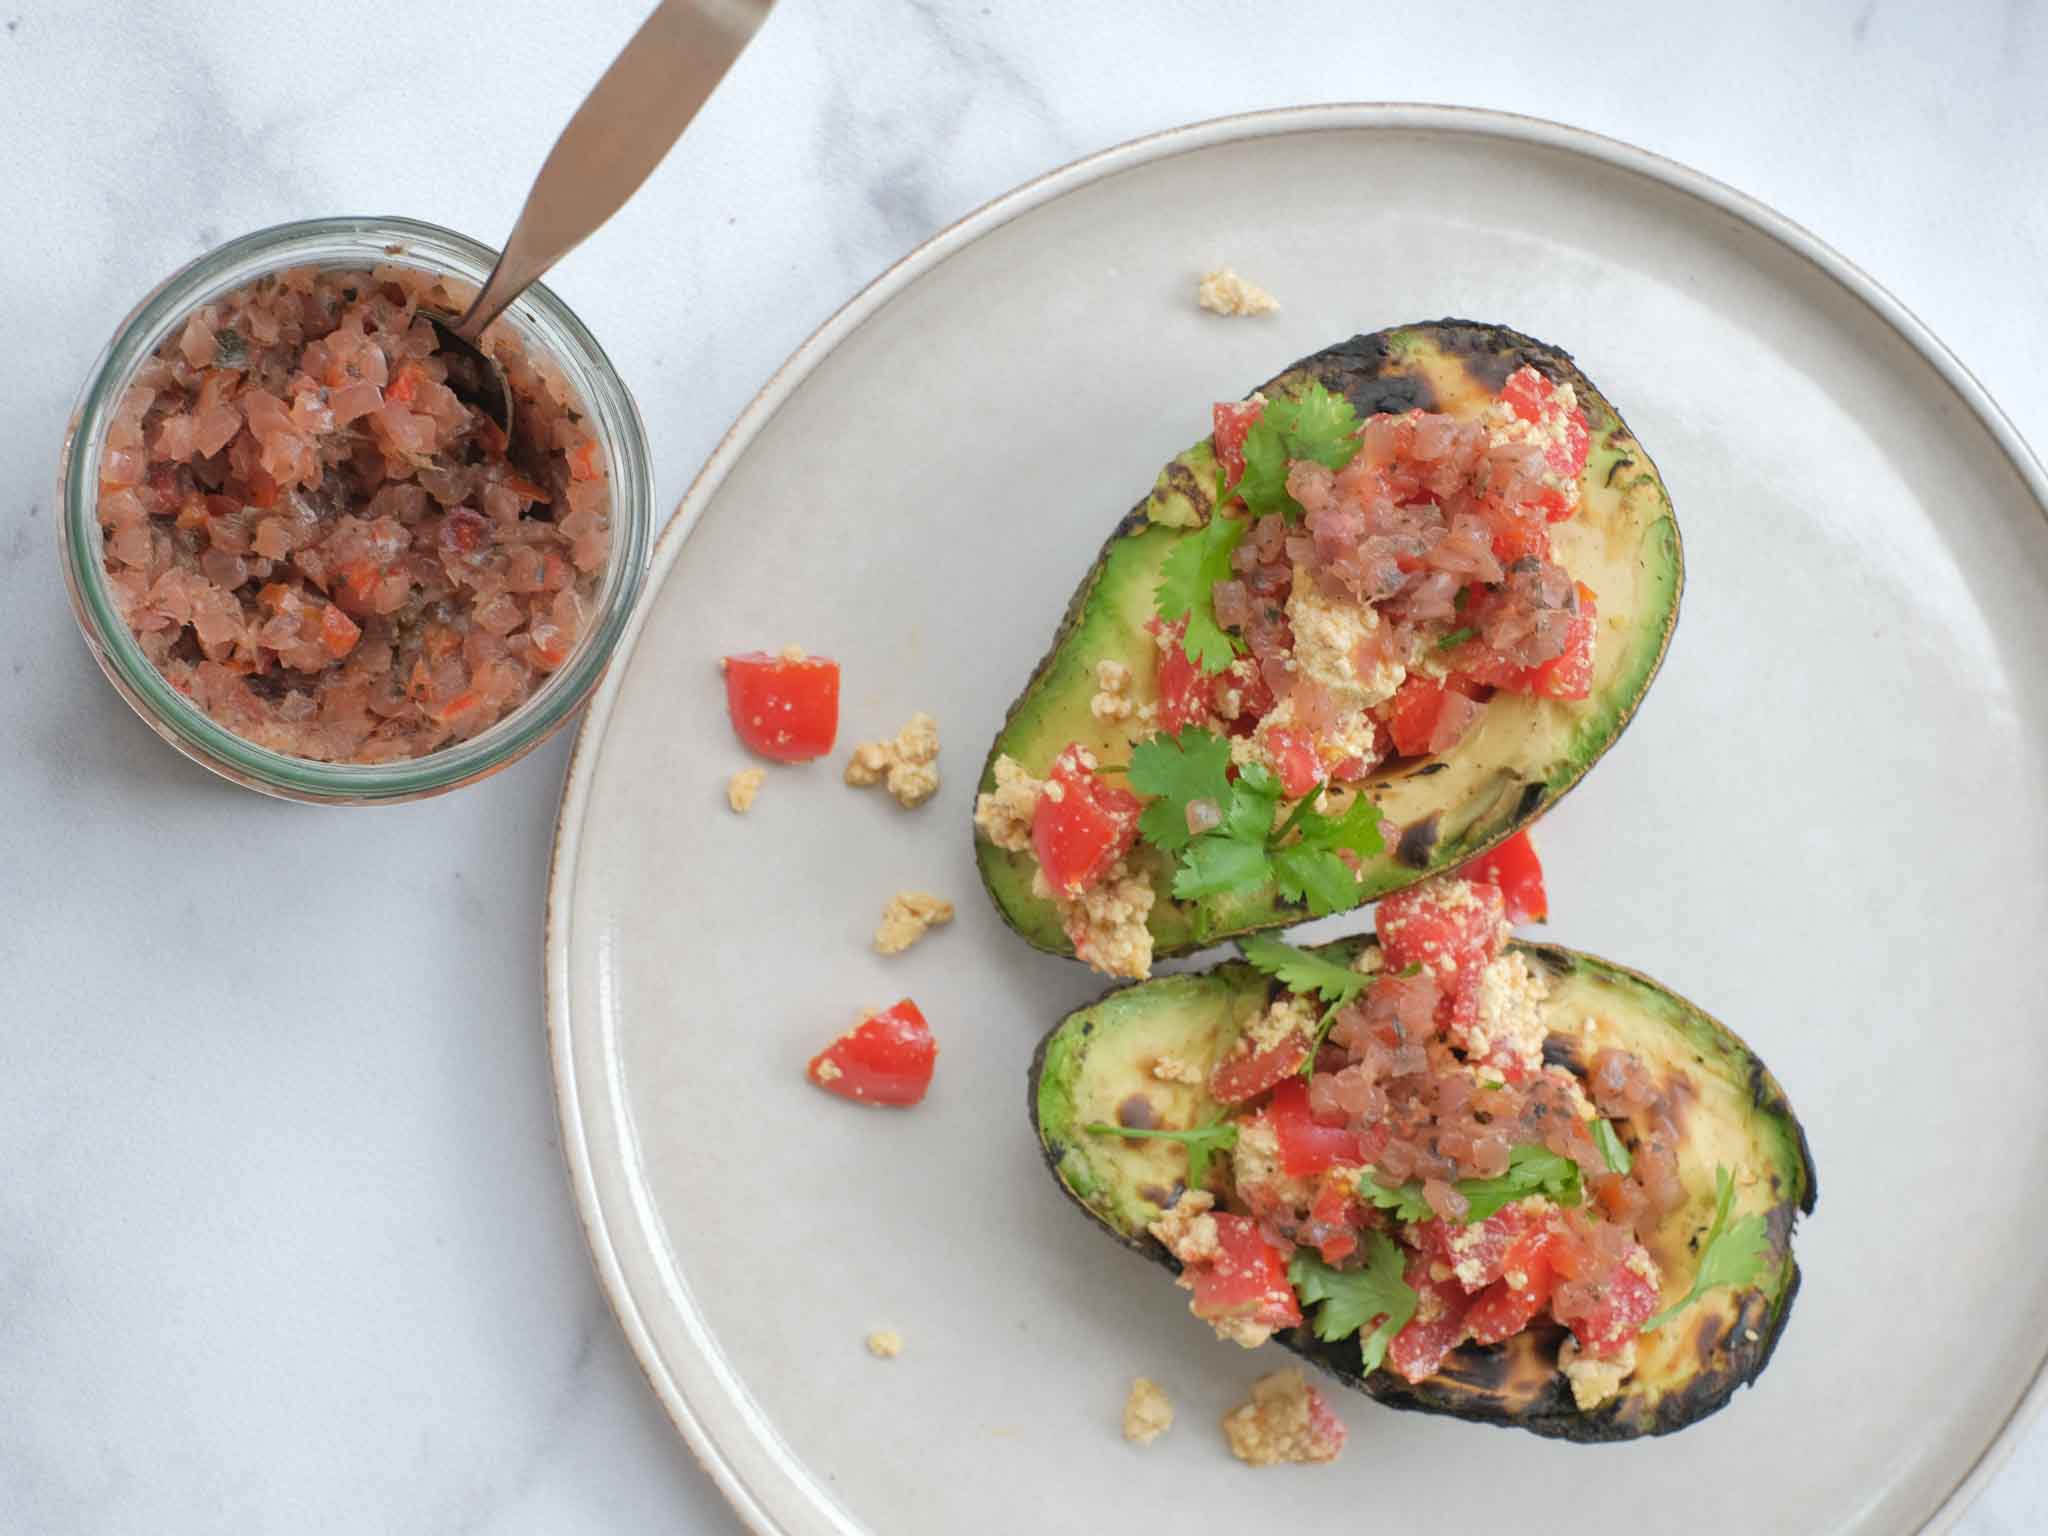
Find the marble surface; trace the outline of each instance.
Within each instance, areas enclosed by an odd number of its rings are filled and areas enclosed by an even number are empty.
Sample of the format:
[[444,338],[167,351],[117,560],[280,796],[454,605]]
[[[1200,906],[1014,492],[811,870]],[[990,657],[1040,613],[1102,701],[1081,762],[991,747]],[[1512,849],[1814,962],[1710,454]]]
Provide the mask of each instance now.
[[[649,1392],[596,1290],[561,1171],[540,1020],[539,936],[548,842],[566,740],[486,784],[437,803],[354,813],[273,804],[221,784],[161,746],[101,681],[74,633],[57,570],[50,484],[70,398],[117,316],[168,269],[236,231],[334,211],[415,213],[488,237],[506,227],[556,129],[636,21],[639,0],[371,0],[323,10],[190,0],[9,0],[0,7],[0,207],[10,216],[0,346],[19,376],[0,435],[0,652],[9,671],[0,709],[0,998],[0,1529],[15,1533],[736,1530]],[[1888,285],[1960,353],[2037,444],[2048,444],[2048,406],[2030,362],[2048,354],[2048,211],[2034,171],[2048,158],[2048,16],[2022,3],[1931,8],[1892,1],[1696,8],[1442,4],[1401,9],[1297,0],[1255,34],[1240,3],[785,3],[652,185],[554,280],[610,349],[648,417],[662,501],[672,502],[735,413],[791,348],[869,276],[967,209],[1053,164],[1140,133],[1223,112],[1331,99],[1435,99],[1553,116],[1639,143],[1738,185],[1815,230]],[[2048,1418],[2041,1421],[1959,1529],[1998,1536],[2048,1525]],[[428,87],[448,60],[470,62],[479,87]],[[519,107],[481,131],[499,80]],[[440,145],[448,121],[479,131],[472,143]]]

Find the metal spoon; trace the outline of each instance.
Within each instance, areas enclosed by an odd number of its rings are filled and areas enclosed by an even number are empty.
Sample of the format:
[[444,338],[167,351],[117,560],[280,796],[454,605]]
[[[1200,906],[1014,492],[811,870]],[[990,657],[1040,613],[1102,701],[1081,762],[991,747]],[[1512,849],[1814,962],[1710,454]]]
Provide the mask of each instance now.
[[700,109],[767,15],[774,0],[662,0],[611,65],[557,139],[485,284],[460,319],[421,312],[434,327],[440,352],[449,369],[448,387],[464,402],[482,410],[510,437],[513,408],[511,391],[499,363],[478,345],[482,331],[551,266],[602,225],[638,189]]

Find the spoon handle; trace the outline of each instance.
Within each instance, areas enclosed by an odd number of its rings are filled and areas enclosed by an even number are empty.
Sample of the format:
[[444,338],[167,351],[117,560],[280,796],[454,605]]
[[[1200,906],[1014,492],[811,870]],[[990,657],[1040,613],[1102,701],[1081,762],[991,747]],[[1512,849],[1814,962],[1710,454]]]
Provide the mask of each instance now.
[[636,191],[689,124],[764,19],[774,0],[663,0],[620,53],[564,129],[542,167],[488,280],[454,330],[472,344],[493,319],[557,261],[603,224]]

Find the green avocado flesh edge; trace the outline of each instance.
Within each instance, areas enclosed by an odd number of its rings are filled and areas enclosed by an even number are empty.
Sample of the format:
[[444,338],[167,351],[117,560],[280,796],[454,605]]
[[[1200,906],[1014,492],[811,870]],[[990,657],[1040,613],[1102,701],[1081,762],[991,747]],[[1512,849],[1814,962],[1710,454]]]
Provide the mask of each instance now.
[[[1364,786],[1398,835],[1362,869],[1361,904],[1466,862],[1534,820],[1577,782],[1626,727],[1662,660],[1676,621],[1683,579],[1681,545],[1668,496],[1656,469],[1618,414],[1564,352],[1500,327],[1447,320],[1357,336],[1304,360],[1261,387],[1265,395],[1298,394],[1312,378],[1348,397],[1360,416],[1419,408],[1470,418],[1484,410],[1509,374],[1525,364],[1574,387],[1589,424],[1590,447],[1579,512],[1551,529],[1554,557],[1596,594],[1598,616],[1593,687],[1586,701],[1563,701],[1499,694],[1456,747],[1427,761],[1400,763]],[[1007,755],[1038,777],[1067,743],[1080,742],[1108,764],[1129,761],[1131,723],[1097,721],[1091,710],[1098,661],[1115,660],[1130,668],[1133,705],[1156,700],[1156,650],[1147,630],[1166,555],[1208,517],[1216,478],[1212,446],[1206,438],[1165,466],[1152,492],[1121,520],[1069,605],[1054,642],[1005,720],[983,768],[981,790],[993,789],[996,758]],[[1170,896],[1170,861],[1143,843],[1130,856],[1158,891],[1149,924],[1159,958],[1191,952],[1225,937],[1302,922],[1310,915],[1269,885],[1186,903]],[[1073,954],[1055,905],[1033,893],[1034,859],[975,840],[983,883],[1006,921],[1031,944],[1050,953]]]
[[[1564,1331],[1544,1322],[1499,1346],[1461,1345],[1437,1375],[1412,1385],[1385,1368],[1363,1377],[1356,1337],[1326,1345],[1303,1326],[1277,1335],[1275,1340],[1384,1403],[1585,1442],[1671,1433],[1711,1413],[1762,1372],[1787,1321],[1800,1276],[1790,1248],[1795,1217],[1814,1208],[1815,1178],[1804,1134],[1777,1082],[1743,1042],[1706,1014],[1637,973],[1585,954],[1547,945],[1513,944],[1550,982],[1545,1059],[1584,1076],[1595,1052],[1610,1046],[1634,1052],[1649,1072],[1680,1136],[1679,1174],[1687,1199],[1642,1238],[1663,1273],[1660,1307],[1672,1306],[1690,1290],[1716,1204],[1716,1168],[1727,1167],[1735,1182],[1734,1218],[1765,1212],[1769,1244],[1760,1284],[1713,1289],[1658,1330],[1639,1337],[1637,1367],[1616,1398],[1580,1412],[1556,1363]],[[1119,1123],[1119,1107],[1142,1096],[1160,1127],[1200,1124],[1220,1112],[1204,1088],[1211,1069],[1266,1006],[1274,983],[1247,965],[1234,961],[1208,973],[1173,975],[1116,991],[1063,1019],[1041,1043],[1031,1071],[1030,1105],[1044,1158],[1063,1190],[1119,1241],[1173,1270],[1179,1267],[1146,1230],[1185,1181],[1186,1153],[1178,1143],[1090,1134],[1088,1123]],[[1163,1081],[1151,1069],[1163,1055],[1185,1064],[1200,1082]],[[1373,941],[1351,938],[1311,951],[1347,963]],[[1638,1127],[1616,1119],[1624,1143],[1636,1142]]]

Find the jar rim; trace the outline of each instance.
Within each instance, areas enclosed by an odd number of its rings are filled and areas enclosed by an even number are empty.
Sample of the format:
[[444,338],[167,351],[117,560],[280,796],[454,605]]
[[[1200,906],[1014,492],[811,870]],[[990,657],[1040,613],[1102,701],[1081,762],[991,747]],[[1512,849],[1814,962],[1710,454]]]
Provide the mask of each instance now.
[[296,220],[244,234],[196,258],[165,278],[123,319],[90,369],[71,416],[59,464],[59,523],[66,578],[86,641],[109,680],[160,736],[204,766],[245,787],[292,799],[345,804],[391,803],[445,792],[488,775],[524,755],[565,723],[603,675],[644,580],[652,531],[652,478],[644,427],[629,391],[595,338],[561,299],[541,283],[531,285],[502,317],[528,347],[560,371],[591,419],[610,474],[612,551],[594,603],[595,617],[564,664],[518,707],[477,735],[412,758],[373,764],[328,762],[281,753],[233,732],[176,689],[143,652],[112,596],[98,518],[99,462],[112,414],[136,373],[193,310],[263,275],[296,266],[400,264],[482,285],[498,253],[467,236],[427,222],[390,215]]

